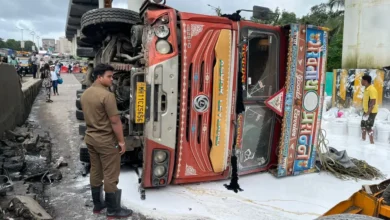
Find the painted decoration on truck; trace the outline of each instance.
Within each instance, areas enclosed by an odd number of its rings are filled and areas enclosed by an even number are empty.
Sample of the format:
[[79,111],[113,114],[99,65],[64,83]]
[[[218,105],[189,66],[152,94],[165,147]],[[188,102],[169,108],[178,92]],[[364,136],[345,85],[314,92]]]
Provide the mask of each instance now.
[[[227,166],[228,155],[231,151],[232,147],[232,138],[230,132],[232,132],[231,112],[235,112],[233,107],[234,105],[232,94],[235,94],[235,88],[233,82],[235,78],[231,67],[234,60],[232,57],[232,42],[235,42],[236,37],[229,24],[224,25],[219,23],[212,23],[184,20],[181,23],[182,29],[181,39],[183,43],[181,60],[180,95],[180,111],[179,122],[178,146],[175,157],[177,164],[174,175],[174,179],[172,181],[176,184],[209,180],[226,179],[229,175],[229,170]],[[214,114],[213,105],[219,101],[221,108],[216,109],[220,112]],[[212,127],[212,123],[217,122],[217,118],[219,124]],[[216,173],[214,169],[221,171]],[[215,143],[219,145],[210,146]]]
[[210,158],[214,173],[215,172],[222,172],[225,170],[227,161],[227,154],[229,141],[230,127],[230,115],[229,110],[231,107],[229,101],[230,82],[232,79],[230,75],[231,55],[231,40],[232,38],[230,30],[222,30],[215,48],[216,65],[215,66],[214,71],[213,99],[211,125],[211,137],[212,146],[210,152]]
[[333,106],[341,108],[345,108],[354,107],[358,109],[362,109],[362,102],[363,98],[364,88],[361,84],[362,76],[366,75],[370,75],[372,78],[374,87],[378,90],[378,98],[377,103],[385,108],[390,108],[390,91],[389,74],[382,70],[374,69],[338,69],[333,71],[334,76],[333,91],[332,102]]
[[286,92],[285,111],[283,120],[282,135],[280,145],[279,162],[277,176],[280,177],[312,172],[315,171],[315,165],[316,147],[321,124],[321,113],[323,101],[324,77],[326,64],[327,48],[327,32],[323,29],[311,26],[306,26],[291,25],[290,48],[290,53],[286,86]]

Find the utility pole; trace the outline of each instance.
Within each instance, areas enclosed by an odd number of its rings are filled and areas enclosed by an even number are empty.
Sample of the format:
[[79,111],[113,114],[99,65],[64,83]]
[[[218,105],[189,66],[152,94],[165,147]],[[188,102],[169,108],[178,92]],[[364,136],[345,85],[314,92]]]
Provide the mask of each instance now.
[[24,48],[25,44],[24,46],[23,33],[24,29],[23,28],[19,28],[18,26],[15,27],[21,30],[21,44],[22,52],[24,52]]
[[32,37],[33,46],[35,46],[35,33],[36,32],[32,31],[29,33],[33,36]]
[[40,49],[40,45],[39,42],[40,36],[37,35],[36,37],[38,45],[38,51]]

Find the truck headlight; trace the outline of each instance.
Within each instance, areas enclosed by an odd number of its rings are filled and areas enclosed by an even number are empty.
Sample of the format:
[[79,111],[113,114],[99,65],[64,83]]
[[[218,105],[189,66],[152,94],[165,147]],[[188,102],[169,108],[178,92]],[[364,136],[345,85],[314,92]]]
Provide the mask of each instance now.
[[158,177],[159,178],[165,175],[166,171],[166,168],[165,167],[160,165],[161,166],[156,166],[153,171],[154,176]]
[[168,54],[171,50],[171,46],[169,42],[165,40],[159,40],[158,42],[157,40],[156,46],[156,50],[161,54]]
[[156,163],[160,163],[164,162],[167,158],[167,153],[163,151],[157,151],[154,155],[154,160]]
[[169,35],[170,31],[168,26],[163,24],[159,24],[161,25],[156,25],[154,28],[154,32],[157,37],[160,38],[165,38]]

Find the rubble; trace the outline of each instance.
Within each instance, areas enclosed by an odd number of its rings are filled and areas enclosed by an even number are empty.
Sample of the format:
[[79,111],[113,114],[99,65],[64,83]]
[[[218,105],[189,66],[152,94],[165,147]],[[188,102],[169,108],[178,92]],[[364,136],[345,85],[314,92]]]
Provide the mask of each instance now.
[[0,203],[0,219],[53,219],[42,207],[46,207],[48,199],[44,196],[45,185],[49,185],[58,182],[62,179],[62,174],[60,168],[67,165],[62,156],[53,165],[51,152],[52,144],[50,134],[39,127],[27,122],[26,124],[11,131],[5,131],[0,142],[0,196],[0,200],[6,197],[9,204],[4,204]]
[[26,196],[16,196],[15,198],[11,200],[8,207],[8,211],[14,213],[16,217],[21,217],[25,219],[38,220],[51,220],[52,218],[33,198]]

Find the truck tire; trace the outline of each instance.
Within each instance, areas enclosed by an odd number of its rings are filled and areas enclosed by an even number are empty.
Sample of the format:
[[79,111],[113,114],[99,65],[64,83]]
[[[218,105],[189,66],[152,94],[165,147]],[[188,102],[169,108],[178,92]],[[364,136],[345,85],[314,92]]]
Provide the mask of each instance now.
[[368,216],[357,214],[341,214],[337,215],[334,215],[317,218],[319,220],[380,220],[379,218]]
[[382,198],[383,196],[384,201],[389,205],[390,205],[390,186],[389,184],[383,193]]
[[84,136],[85,136],[86,130],[87,129],[86,124],[80,124],[79,127],[79,135]]
[[86,90],[83,89],[78,90],[76,91],[76,95],[81,94]]
[[83,143],[82,144],[80,148],[80,161],[86,163],[90,163],[90,157],[87,146]]
[[83,111],[80,110],[76,110],[76,118],[79,120],[84,120],[84,116]]
[[80,47],[91,47],[94,45],[90,43],[86,43],[88,42],[82,40],[81,37],[77,37],[77,46]]
[[126,34],[130,32],[132,26],[136,24],[142,22],[138,13],[130,10],[117,8],[100,8],[88,11],[82,16],[81,21],[81,31],[87,38],[91,38],[103,40],[106,33],[117,33],[121,32]]
[[78,57],[94,58],[95,56],[95,52],[93,48],[91,47],[78,47],[76,52]]
[[81,102],[80,98],[77,98],[76,101],[76,106],[78,110],[82,110]]

